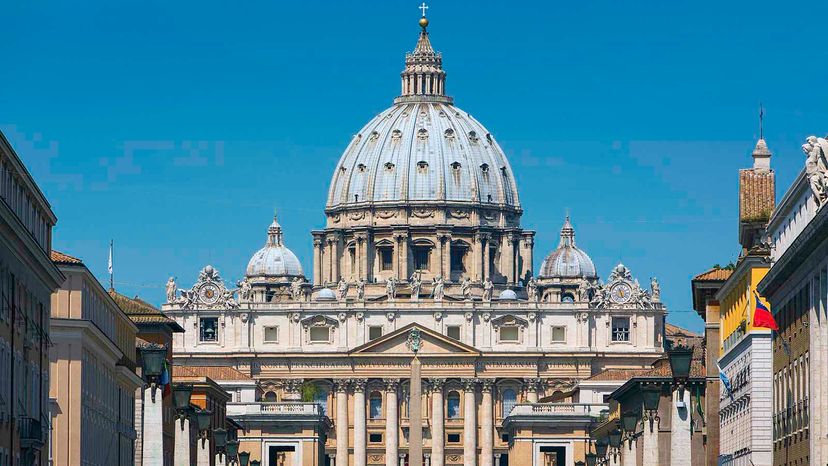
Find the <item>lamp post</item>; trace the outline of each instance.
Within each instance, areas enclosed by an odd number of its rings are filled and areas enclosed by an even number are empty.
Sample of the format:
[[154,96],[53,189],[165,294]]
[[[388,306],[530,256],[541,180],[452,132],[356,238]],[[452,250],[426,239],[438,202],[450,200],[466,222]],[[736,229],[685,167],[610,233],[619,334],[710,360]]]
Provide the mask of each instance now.
[[602,459],[606,458],[608,447],[608,440],[605,436],[596,440],[596,444],[595,447],[598,458],[604,460]]
[[191,461],[190,456],[191,451],[190,438],[190,425],[192,421],[192,409],[190,404],[193,387],[191,384],[175,384],[172,389],[173,401],[173,405],[176,411],[176,417],[180,422],[180,429],[175,429],[175,447],[174,445],[175,464],[186,464]]
[[200,410],[195,413],[199,435],[202,440],[202,448],[204,448],[205,443],[209,436],[210,431],[210,427],[212,419],[212,411],[208,410]]
[[653,432],[654,421],[659,421],[658,410],[661,393],[661,387],[658,385],[642,385],[641,390],[645,414],[644,415],[644,419],[649,420],[650,432]]
[[184,430],[184,422],[187,418],[190,410],[190,404],[193,387],[191,384],[177,384],[173,386],[173,401],[177,414],[177,418],[181,420],[181,430]]
[[632,450],[632,444],[636,434],[639,417],[639,413],[636,411],[628,411],[622,414],[621,420],[621,424],[623,432],[629,444],[629,449]]
[[239,466],[248,466],[249,462],[250,454],[250,452],[244,451],[238,453],[239,462]]
[[591,453],[587,453],[585,457],[586,461],[586,466],[596,466],[598,462],[598,458],[596,454]]
[[692,348],[684,346],[678,345],[667,352],[672,374],[674,386],[678,387],[680,400],[684,400],[684,391],[690,374],[693,352]]
[[234,439],[227,442],[225,449],[225,456],[227,464],[236,463],[237,459],[239,445],[239,441]]
[[214,445],[216,454],[220,459],[222,454],[223,456],[227,443],[227,439],[228,433],[226,429],[220,428],[214,428],[213,433]]
[[620,451],[622,434],[620,430],[616,429],[609,433],[608,437],[609,441],[609,445],[612,450],[613,458],[615,461],[617,458],[617,456]]
[[167,354],[167,350],[165,346],[153,343],[151,343],[140,348],[140,352],[142,363],[142,375],[146,382],[150,384],[151,390],[151,398],[153,403],[155,403],[155,395],[157,386],[160,380]]

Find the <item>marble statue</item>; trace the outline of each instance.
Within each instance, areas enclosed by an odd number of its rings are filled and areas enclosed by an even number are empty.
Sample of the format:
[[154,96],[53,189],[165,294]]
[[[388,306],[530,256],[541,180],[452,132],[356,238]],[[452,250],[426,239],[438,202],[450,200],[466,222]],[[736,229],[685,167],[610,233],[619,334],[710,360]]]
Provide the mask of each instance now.
[[444,294],[444,280],[440,274],[434,280],[433,290],[431,296],[434,300],[439,301],[443,300]]
[[180,305],[182,309],[187,309],[191,308],[194,302],[195,298],[195,291],[191,290],[179,289],[179,296],[175,302]]
[[493,291],[494,287],[493,283],[489,277],[486,278],[483,284],[483,301],[488,302],[492,300]]
[[660,302],[660,285],[657,279],[658,278],[652,277],[651,280],[651,292],[652,302]]
[[389,301],[394,301],[396,296],[396,286],[397,282],[394,277],[389,277],[386,281],[386,294]]
[[238,302],[235,298],[235,290],[224,290],[224,296],[223,296],[225,304],[228,309],[238,309],[240,306]]
[[166,293],[167,303],[174,303],[176,299],[176,282],[174,277],[170,277],[166,284]]
[[538,290],[537,281],[534,277],[530,277],[526,284],[528,298],[529,302],[537,302],[538,296]]
[[828,144],[823,138],[819,138],[811,136],[806,139],[806,143],[802,147],[803,151],[806,155],[805,172],[816,201],[820,208],[828,199],[828,163],[825,151]]
[[241,301],[247,301],[251,300],[252,296],[252,286],[246,276],[245,278],[236,284],[239,286],[239,296]]
[[462,295],[465,300],[470,300],[471,298],[471,281],[469,277],[464,277],[464,278],[461,284],[461,291]]
[[590,298],[589,294],[591,288],[589,283],[587,280],[583,280],[579,283],[578,290],[578,298],[580,302],[589,302]]
[[303,292],[302,285],[303,282],[301,278],[295,276],[290,285],[291,296],[293,300],[297,301],[301,300]]
[[357,288],[357,299],[360,300],[364,300],[365,298],[365,289],[366,281],[363,279],[359,279],[356,284]]
[[346,299],[349,286],[348,282],[343,279],[345,278],[341,279],[340,280],[338,286],[338,296],[340,301],[344,301]]
[[409,280],[411,291],[411,301],[418,301],[421,288],[422,284],[422,280],[420,272],[415,272]]

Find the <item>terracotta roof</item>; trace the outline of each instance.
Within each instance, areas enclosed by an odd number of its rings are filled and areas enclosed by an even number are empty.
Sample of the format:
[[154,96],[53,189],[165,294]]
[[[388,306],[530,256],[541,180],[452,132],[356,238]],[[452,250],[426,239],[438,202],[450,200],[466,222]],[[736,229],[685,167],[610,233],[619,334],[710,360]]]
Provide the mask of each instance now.
[[173,378],[184,377],[207,377],[213,380],[252,380],[252,378],[237,370],[231,367],[225,366],[195,366],[173,365]]
[[[672,373],[669,362],[668,356],[665,354],[662,358],[655,361],[651,368],[639,369],[609,369],[599,373],[585,380],[606,381],[625,381],[637,377],[661,377],[672,378]],[[703,364],[704,352],[704,348],[700,346],[693,346],[693,359],[691,362],[691,369],[690,376],[694,378],[701,377],[705,377],[705,369]]]
[[665,332],[667,336],[681,336],[691,338],[699,338],[702,336],[686,329],[666,322],[665,328]]
[[52,261],[57,264],[65,264],[82,265],[83,263],[81,259],[77,258],[61,252],[54,250],[50,251],[50,257]]
[[697,275],[693,279],[693,281],[726,281],[734,271],[730,269],[720,268],[712,268],[712,269]]
[[651,369],[648,368],[644,369],[611,369],[605,370],[586,379],[592,381],[626,381],[633,377],[644,375],[651,371]]
[[739,171],[739,211],[740,221],[745,222],[762,222],[766,223],[770,218],[772,212],[775,206],[775,180],[773,171],[767,170],[743,169]]
[[150,323],[169,324],[183,332],[183,330],[176,322],[165,315],[162,311],[137,297],[133,298],[129,298],[113,290],[109,290],[110,295],[116,303],[131,320],[136,323]]

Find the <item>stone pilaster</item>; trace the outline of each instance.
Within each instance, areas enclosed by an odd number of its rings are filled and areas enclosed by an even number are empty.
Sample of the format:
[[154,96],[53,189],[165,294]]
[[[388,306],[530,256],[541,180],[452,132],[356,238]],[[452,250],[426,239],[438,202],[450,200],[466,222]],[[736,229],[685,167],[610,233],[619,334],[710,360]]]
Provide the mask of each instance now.
[[209,439],[199,439],[197,442],[197,466],[211,466],[211,462],[210,460],[211,454],[211,450],[210,443]]
[[365,391],[367,379],[355,379],[352,381],[354,412],[354,466],[366,466],[366,449],[367,445],[366,422],[366,396]]
[[445,383],[445,379],[437,378],[435,379],[430,379],[430,387],[432,394],[432,437],[431,462],[432,466],[444,466],[445,459],[444,442],[445,438],[444,429],[444,423],[445,419],[444,412],[444,404],[443,391]]
[[[678,390],[674,391],[672,395],[671,418],[671,435],[670,441],[671,447],[670,466],[692,466],[691,429],[690,421],[691,417],[690,390],[685,389],[684,392],[684,397],[680,400]],[[684,401],[685,408],[679,408],[677,405],[677,401]]]
[[481,382],[481,390],[482,394],[481,401],[481,460],[480,462],[481,466],[493,466],[494,444],[493,398],[492,391],[494,384],[494,379],[483,379]]
[[336,434],[336,464],[342,466],[348,466],[348,449],[349,443],[348,435],[349,431],[348,412],[348,394],[349,380],[345,379],[335,379],[336,403],[336,418],[335,422]]
[[386,466],[397,466],[397,461],[399,452],[398,401],[398,397],[399,379],[384,379],[386,392],[386,451],[385,456],[386,462]]
[[190,420],[187,418],[186,418],[175,421],[175,439],[174,462],[175,465],[189,465],[191,461],[190,452]]
[[464,466],[477,466],[477,423],[476,392],[478,383],[478,379],[463,379],[464,393]]
[[164,466],[163,428],[162,388],[158,386],[155,390],[155,400],[153,401],[151,394],[153,388],[147,387],[143,390],[143,404],[144,408],[143,417],[142,446],[142,450],[143,466]]

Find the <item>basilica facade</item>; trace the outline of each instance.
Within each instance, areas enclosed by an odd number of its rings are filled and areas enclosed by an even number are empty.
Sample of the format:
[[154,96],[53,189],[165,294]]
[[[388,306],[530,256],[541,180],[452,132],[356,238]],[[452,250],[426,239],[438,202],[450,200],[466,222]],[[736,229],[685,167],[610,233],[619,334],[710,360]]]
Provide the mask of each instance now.
[[[509,161],[491,133],[448,97],[441,55],[433,50],[423,16],[416,48],[405,56],[400,95],[353,137],[333,171],[326,207],[324,229],[311,232],[314,247],[313,270],[307,274],[286,243],[285,235],[276,217],[263,233],[264,246],[252,255],[241,283],[225,283],[217,269],[208,265],[185,287],[170,279],[163,311],[186,330],[174,336],[174,362],[194,369],[224,367],[216,381],[233,396],[226,413],[241,425],[241,448],[266,465],[407,465],[414,450],[427,465],[570,465],[583,460],[591,424],[608,415],[607,395],[624,382],[600,375],[647,367],[663,354],[665,310],[655,278],[643,287],[623,263],[611,268],[603,281],[587,253],[576,244],[575,228],[569,218],[563,219],[559,244],[537,269],[533,264],[534,232],[522,228],[519,192]],[[405,343],[412,328],[419,331],[423,342],[418,352],[423,382],[420,403],[412,403],[410,382],[413,353]],[[412,420],[420,419],[423,439],[413,449],[409,442]],[[420,406],[420,416],[411,415],[410,405]]]

